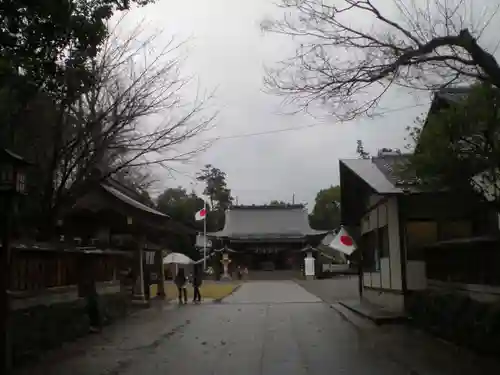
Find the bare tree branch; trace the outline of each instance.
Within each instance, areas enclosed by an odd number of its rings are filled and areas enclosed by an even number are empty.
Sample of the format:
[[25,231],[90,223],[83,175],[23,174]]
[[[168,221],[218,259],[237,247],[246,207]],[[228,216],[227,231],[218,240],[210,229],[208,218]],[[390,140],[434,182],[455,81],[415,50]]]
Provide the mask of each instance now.
[[[59,206],[70,202],[95,181],[95,169],[101,170],[99,178],[138,173],[148,166],[155,164],[168,168],[170,163],[187,160],[210,146],[210,142],[196,141],[196,137],[212,126],[216,113],[208,113],[205,108],[212,95],[197,94],[194,99],[188,100],[184,98],[193,85],[191,78],[182,76],[181,71],[183,59],[180,53],[186,41],[179,42],[173,37],[162,49],[157,49],[160,34],[150,35],[144,41],[142,30],[139,26],[124,38],[117,30],[109,36],[99,55],[92,63],[90,68],[93,78],[93,85],[76,100],[58,104],[57,108],[61,117],[61,126],[54,130],[53,153],[48,167],[54,177],[49,183],[51,190],[45,193],[50,207],[56,211]],[[191,147],[187,148],[188,140]]]
[[488,82],[500,88],[500,67],[494,56],[479,44],[478,40],[497,14],[498,5],[477,24],[473,24],[467,13],[468,8],[473,6],[469,0],[439,0],[413,1],[393,0],[392,10],[398,11],[399,16],[395,16],[385,9],[376,6],[372,0],[341,0],[337,1],[313,0],[281,0],[280,7],[286,10],[283,19],[263,21],[262,27],[269,32],[289,35],[300,41],[295,56],[266,71],[265,83],[270,92],[284,96],[289,103],[297,104],[304,110],[313,102],[318,102],[332,109],[332,113],[342,119],[349,119],[369,112],[375,108],[384,92],[393,84],[427,90],[452,83],[477,81]]

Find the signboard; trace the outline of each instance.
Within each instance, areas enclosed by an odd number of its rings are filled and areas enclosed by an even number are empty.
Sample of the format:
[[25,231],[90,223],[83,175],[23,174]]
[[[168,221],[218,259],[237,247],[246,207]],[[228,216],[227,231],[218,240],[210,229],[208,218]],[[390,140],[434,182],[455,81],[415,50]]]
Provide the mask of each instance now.
[[282,248],[276,247],[249,247],[249,250],[257,254],[276,254],[282,250]]
[[305,276],[314,276],[315,274],[315,260],[313,257],[309,257],[309,256],[304,259],[304,268]]

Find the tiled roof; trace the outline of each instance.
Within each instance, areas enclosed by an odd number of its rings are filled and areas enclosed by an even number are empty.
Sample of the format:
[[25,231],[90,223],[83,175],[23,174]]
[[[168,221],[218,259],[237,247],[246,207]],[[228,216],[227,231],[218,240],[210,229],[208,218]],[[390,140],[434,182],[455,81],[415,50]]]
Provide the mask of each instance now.
[[19,164],[24,165],[28,165],[31,164],[22,157],[16,153],[8,149],[4,148],[0,148],[0,160],[14,160]]
[[400,188],[395,186],[371,159],[345,159],[339,161],[364,181],[375,191],[382,194],[395,194],[404,192]]
[[443,88],[435,92],[435,97],[444,100],[448,102],[457,102],[463,99],[469,95],[472,89],[470,86],[465,86],[461,87],[455,87]]
[[209,233],[209,236],[222,237],[228,237],[242,239],[279,239],[302,238],[309,235],[318,235],[326,233],[325,231],[317,231],[310,228],[307,211],[303,206],[293,205],[284,207],[272,206],[236,206],[225,212],[226,213],[224,230],[213,233]]
[[346,159],[339,161],[363,180],[375,191],[380,194],[398,194],[408,192],[415,192],[421,190],[417,178],[410,172],[405,170],[404,166],[408,161],[409,155],[402,154],[400,155],[395,155],[375,157],[368,159]]
[[129,205],[135,208],[149,213],[158,216],[169,218],[169,216],[148,206],[141,203],[132,198],[115,188],[103,183],[101,187],[116,198]]
[[[409,160],[410,154],[387,154],[367,159],[353,159],[341,160],[340,162],[366,182],[372,189],[381,194],[394,194],[410,192],[421,192],[424,188],[417,176],[405,167]],[[434,110],[439,110],[440,106],[444,102],[449,103],[461,100],[470,94],[472,87],[457,87],[443,88],[436,91],[434,95],[433,106]]]
[[373,158],[372,161],[381,171],[392,184],[398,187],[405,188],[415,187],[419,182],[415,174],[408,170],[407,167],[410,155],[401,154],[402,155]]

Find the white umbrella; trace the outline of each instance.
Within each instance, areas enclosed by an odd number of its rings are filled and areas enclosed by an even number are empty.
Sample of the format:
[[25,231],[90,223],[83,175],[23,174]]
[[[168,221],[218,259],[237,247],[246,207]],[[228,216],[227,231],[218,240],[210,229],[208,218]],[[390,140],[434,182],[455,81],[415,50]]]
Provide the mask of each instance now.
[[189,264],[193,263],[193,260],[187,256],[181,253],[169,253],[163,260],[163,264],[173,264],[171,263],[180,264]]

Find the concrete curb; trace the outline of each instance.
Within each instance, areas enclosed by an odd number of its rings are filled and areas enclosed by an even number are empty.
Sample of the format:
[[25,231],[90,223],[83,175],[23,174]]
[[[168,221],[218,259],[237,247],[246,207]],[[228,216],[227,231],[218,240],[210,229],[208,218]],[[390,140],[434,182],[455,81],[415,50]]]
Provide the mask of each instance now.
[[405,316],[400,316],[396,315],[392,316],[378,316],[370,314],[355,308],[348,303],[342,301],[338,301],[338,303],[347,309],[360,316],[371,321],[377,325],[392,323],[403,323],[408,321],[408,318]]
[[338,313],[341,318],[355,328],[359,332],[357,333],[362,333],[363,331],[377,329],[380,325],[375,324],[372,320],[368,319],[363,316],[353,312],[345,307],[337,301],[338,302],[331,304],[330,302],[329,307],[332,309],[337,313]]
[[338,308],[339,307],[335,305],[337,304],[329,304],[329,307],[334,310],[335,310],[336,314],[337,312],[341,318],[345,321],[352,325],[355,329],[359,330],[362,328],[357,324],[356,324],[352,318],[345,312]]
[[215,299],[211,302],[216,303],[223,303],[224,299],[228,298],[229,297],[235,293],[235,292],[239,290],[239,288],[243,285],[241,284],[243,283],[239,284],[227,295],[221,298]]

